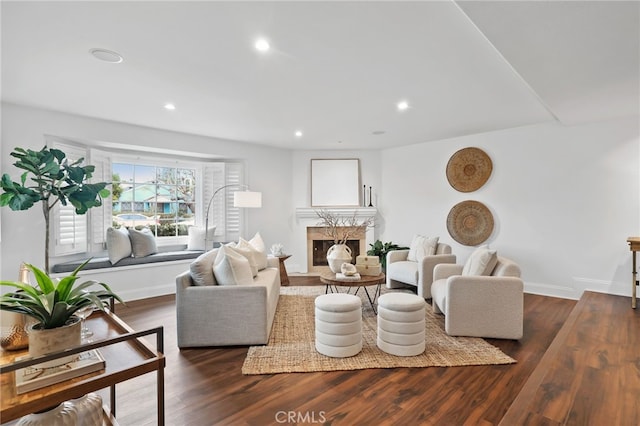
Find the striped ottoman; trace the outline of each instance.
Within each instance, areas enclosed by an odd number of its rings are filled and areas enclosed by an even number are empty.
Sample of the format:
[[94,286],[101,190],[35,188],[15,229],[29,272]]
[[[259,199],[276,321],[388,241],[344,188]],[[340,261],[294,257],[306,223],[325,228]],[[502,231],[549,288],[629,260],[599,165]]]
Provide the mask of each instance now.
[[420,296],[404,293],[387,293],[378,298],[377,334],[377,346],[383,351],[396,356],[414,356],[423,353],[425,349],[425,300]]
[[315,346],[317,351],[324,355],[337,358],[354,356],[362,350],[362,322],[361,299],[354,295],[339,293],[320,295],[315,300]]

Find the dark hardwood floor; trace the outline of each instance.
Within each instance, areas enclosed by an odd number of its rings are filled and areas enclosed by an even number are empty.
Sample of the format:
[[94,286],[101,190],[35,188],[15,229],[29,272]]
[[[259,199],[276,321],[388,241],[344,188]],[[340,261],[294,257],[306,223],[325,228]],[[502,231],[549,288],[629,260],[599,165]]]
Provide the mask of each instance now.
[[[505,415],[572,312],[577,301],[525,294],[524,338],[519,341],[487,340],[518,361],[512,365],[439,368],[410,368],[361,370],[357,371],[242,376],[241,369],[248,347],[215,348],[178,350],[176,343],[175,304],[173,295],[131,302],[125,307],[118,307],[117,314],[135,330],[163,325],[165,333],[165,352],[167,360],[165,384],[166,421],[167,425],[238,425],[305,424],[356,425],[367,424],[498,425]],[[155,375],[147,375],[118,385],[118,420],[121,425],[155,425]],[[291,285],[313,284],[316,280],[291,276]],[[601,330],[593,317],[590,323],[591,331],[599,335],[609,333],[609,328]],[[618,330],[617,335],[633,333],[637,336],[638,330],[623,326],[623,331]],[[626,380],[637,380],[638,372],[636,368],[635,376]],[[578,368],[574,365],[565,365],[567,369]]]

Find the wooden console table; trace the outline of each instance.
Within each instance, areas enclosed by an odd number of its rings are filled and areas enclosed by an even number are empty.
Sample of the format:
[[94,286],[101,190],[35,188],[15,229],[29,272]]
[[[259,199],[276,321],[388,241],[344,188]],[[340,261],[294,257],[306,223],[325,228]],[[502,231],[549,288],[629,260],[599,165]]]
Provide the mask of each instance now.
[[636,254],[640,249],[640,237],[630,237],[626,240],[629,243],[630,249],[632,252],[632,292],[631,296],[632,300],[632,308],[636,310],[636,287],[638,286],[637,271]]
[[[0,417],[2,422],[8,422],[34,412],[45,410],[54,407],[67,400],[78,398],[88,393],[110,387],[110,406],[104,405],[104,424],[117,426],[116,415],[116,384],[156,370],[157,378],[157,425],[164,425],[164,376],[165,358],[163,354],[163,327],[138,332],[134,331],[111,311],[106,312],[96,311],[86,320],[87,327],[93,331],[93,342],[84,344],[68,350],[29,360],[16,361],[17,358],[28,354],[28,350],[16,351],[0,351]],[[92,349],[98,349],[105,360],[105,369],[18,395],[15,386],[15,370],[46,361],[86,351]],[[141,338],[152,334],[156,335],[156,349],[152,348]]]

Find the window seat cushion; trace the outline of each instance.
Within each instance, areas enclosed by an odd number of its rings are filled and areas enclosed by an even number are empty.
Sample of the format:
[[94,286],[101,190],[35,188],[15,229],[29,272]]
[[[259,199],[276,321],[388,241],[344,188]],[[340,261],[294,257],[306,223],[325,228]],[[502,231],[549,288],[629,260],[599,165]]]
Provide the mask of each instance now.
[[[200,250],[175,250],[155,253],[144,257],[125,257],[112,265],[108,257],[92,258],[83,269],[84,270],[111,268],[126,266],[146,264],[179,260],[190,259],[194,259],[204,253]],[[52,269],[52,273],[61,273],[72,272],[85,261],[83,260],[77,260],[54,265]]]

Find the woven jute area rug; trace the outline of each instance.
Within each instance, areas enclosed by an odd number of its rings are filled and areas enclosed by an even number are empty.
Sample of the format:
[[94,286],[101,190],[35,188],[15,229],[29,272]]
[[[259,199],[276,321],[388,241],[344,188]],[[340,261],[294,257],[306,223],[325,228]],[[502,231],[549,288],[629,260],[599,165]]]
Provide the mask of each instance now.
[[388,354],[378,349],[376,344],[377,320],[362,289],[359,294],[363,299],[363,349],[358,355],[346,358],[331,358],[315,351],[314,299],[317,295],[324,294],[324,286],[315,287],[282,287],[271,335],[267,345],[250,347],[242,369],[242,374],[249,375],[301,372],[352,370],[375,368],[422,367],[438,366],[443,367],[475,365],[509,364],[517,362],[481,338],[455,337],[448,336],[444,331],[444,316],[434,314],[430,305],[426,309],[426,349],[423,354],[411,357],[400,357]]

